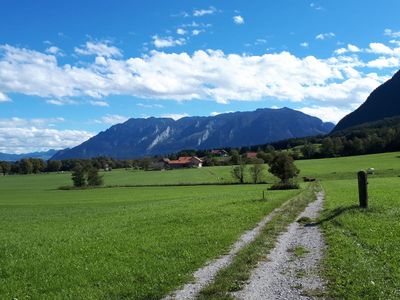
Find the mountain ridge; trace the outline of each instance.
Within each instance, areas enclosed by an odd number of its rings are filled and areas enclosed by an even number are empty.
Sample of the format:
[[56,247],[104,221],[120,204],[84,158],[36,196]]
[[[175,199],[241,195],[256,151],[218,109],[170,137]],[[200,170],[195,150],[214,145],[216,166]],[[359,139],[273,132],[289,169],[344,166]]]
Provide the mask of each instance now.
[[0,161],[17,161],[24,158],[37,158],[45,160],[47,160],[56,155],[59,150],[51,149],[47,151],[41,151],[28,153],[18,154],[0,153]]
[[333,131],[334,132],[363,124],[381,120],[399,115],[400,115],[400,71],[397,71],[392,78],[387,81],[374,90],[368,97],[364,103],[359,106],[356,110],[342,118],[335,127]]
[[91,138],[85,142],[71,149],[58,152],[52,159],[81,158],[88,158],[98,156],[109,156],[115,158],[136,158],[146,156],[167,154],[186,149],[207,149],[225,147],[235,147],[248,146],[280,140],[287,138],[323,134],[330,132],[334,125],[330,123],[324,123],[319,119],[288,108],[274,109],[264,108],[249,112],[237,112],[220,114],[216,116],[185,117],[178,120],[174,120],[170,118],[132,118],[121,124],[117,124]]

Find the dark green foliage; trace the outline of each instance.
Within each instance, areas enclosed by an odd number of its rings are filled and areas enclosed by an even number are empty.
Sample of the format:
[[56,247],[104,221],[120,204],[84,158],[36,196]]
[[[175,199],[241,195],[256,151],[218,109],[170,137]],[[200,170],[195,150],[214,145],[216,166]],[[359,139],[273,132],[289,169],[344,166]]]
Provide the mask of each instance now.
[[10,172],[11,168],[11,164],[5,161],[1,161],[0,164],[0,170],[1,172],[4,176]]
[[270,168],[269,167],[269,172],[280,179],[281,183],[285,184],[289,183],[289,181],[298,175],[300,171],[297,168],[294,163],[293,159],[290,155],[285,152],[281,152],[276,154],[269,164]]
[[55,160],[49,160],[47,164],[47,171],[50,172],[56,172],[60,170],[62,166],[62,165],[61,161]]
[[298,184],[296,183],[291,182],[287,182],[285,183],[282,182],[275,184],[271,186],[268,190],[283,190],[298,189],[300,188]]
[[75,187],[82,187],[86,185],[86,181],[84,168],[80,165],[76,165],[73,170],[72,175],[72,180]]
[[244,183],[244,179],[246,166],[243,162],[243,161],[240,160],[240,164],[234,167],[233,168],[231,173],[233,178],[239,182],[242,183]]
[[103,185],[103,177],[99,175],[98,170],[98,169],[94,168],[89,169],[87,176],[87,182],[89,186],[99,186]]
[[322,139],[321,152],[321,154],[325,157],[332,157],[335,152],[334,145],[334,144],[331,138],[329,137]]
[[315,154],[316,152],[315,145],[310,143],[306,143],[301,149],[301,151],[303,155],[303,157],[307,159],[312,158]]
[[264,169],[263,164],[259,163],[255,163],[250,169],[250,173],[253,183],[259,183],[262,179],[262,174]]
[[238,165],[240,163],[240,159],[241,159],[238,151],[234,149],[232,149],[230,155],[231,153],[231,163],[234,165]]
[[19,163],[19,169],[21,174],[28,174],[32,173],[33,169],[33,165],[31,161],[28,159],[22,159]]

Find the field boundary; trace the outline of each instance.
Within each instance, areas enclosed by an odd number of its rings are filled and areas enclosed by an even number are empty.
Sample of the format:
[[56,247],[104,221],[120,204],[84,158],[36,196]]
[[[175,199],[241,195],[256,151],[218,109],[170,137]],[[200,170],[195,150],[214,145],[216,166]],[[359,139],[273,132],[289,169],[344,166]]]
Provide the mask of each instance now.
[[255,183],[251,182],[247,182],[243,183],[235,182],[227,182],[193,183],[183,183],[161,184],[150,184],[116,185],[108,185],[93,187],[83,187],[65,186],[61,186],[56,189],[61,190],[78,190],[93,189],[116,188],[124,188],[147,187],[169,187],[192,186],[213,186],[213,185],[217,186],[240,185],[253,185],[270,184],[273,182],[269,182],[264,181]]

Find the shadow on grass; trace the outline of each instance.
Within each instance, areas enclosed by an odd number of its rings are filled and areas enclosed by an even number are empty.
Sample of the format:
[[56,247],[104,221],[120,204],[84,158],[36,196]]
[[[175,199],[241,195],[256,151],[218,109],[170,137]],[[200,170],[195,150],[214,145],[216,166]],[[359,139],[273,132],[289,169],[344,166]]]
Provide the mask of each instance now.
[[339,207],[331,211],[328,215],[323,218],[322,218],[315,222],[312,222],[304,224],[305,227],[312,227],[321,225],[324,223],[332,220],[344,213],[349,211],[358,210],[365,210],[356,205],[350,205],[352,206]]

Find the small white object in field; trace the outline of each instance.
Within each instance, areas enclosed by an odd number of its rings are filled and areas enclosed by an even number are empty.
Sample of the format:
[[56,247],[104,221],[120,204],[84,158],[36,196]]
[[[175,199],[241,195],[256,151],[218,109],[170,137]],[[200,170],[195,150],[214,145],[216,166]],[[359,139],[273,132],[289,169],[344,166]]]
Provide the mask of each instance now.
[[375,170],[374,168],[370,168],[367,170],[367,174],[374,174]]

